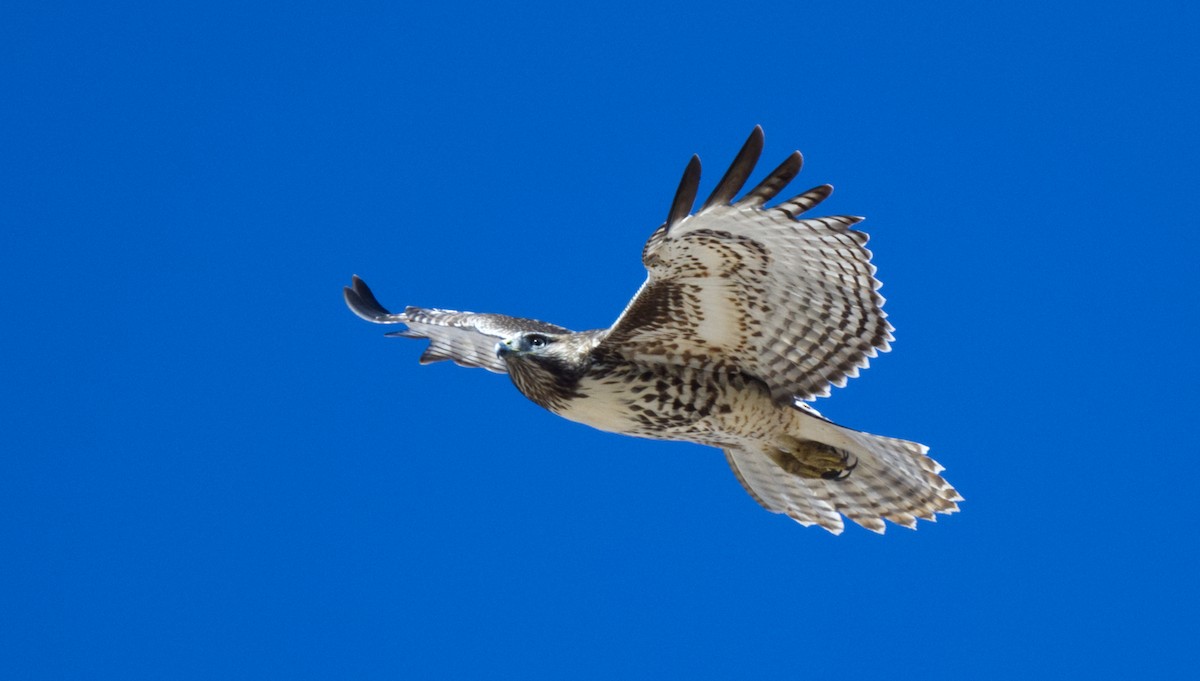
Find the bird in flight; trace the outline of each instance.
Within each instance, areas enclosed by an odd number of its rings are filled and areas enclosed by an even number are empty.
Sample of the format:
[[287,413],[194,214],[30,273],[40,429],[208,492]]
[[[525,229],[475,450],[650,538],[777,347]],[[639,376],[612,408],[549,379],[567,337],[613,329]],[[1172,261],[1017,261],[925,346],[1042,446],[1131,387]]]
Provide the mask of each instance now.
[[956,511],[961,497],[939,474],[942,469],[919,443],[870,434],[834,424],[806,403],[845,383],[893,340],[864,232],[851,228],[863,218],[847,216],[800,217],[830,195],[833,187],[824,184],[768,208],[767,204],[799,173],[803,157],[795,151],[751,190],[738,198],[763,149],[763,131],[756,127],[712,193],[693,214],[700,174],[699,157],[691,157],[664,222],[650,237],[641,252],[648,278],[610,328],[576,332],[543,321],[500,315],[411,307],[394,314],[382,306],[363,280],[355,276],[343,295],[352,312],[370,322],[407,326],[391,335],[430,340],[420,363],[446,360],[509,375],[518,391],[557,415],[606,431],[647,438],[694,442],[722,449],[737,479],[761,506],[806,525],[818,525],[837,535],[844,530],[843,517],[881,534],[886,520],[906,527]]

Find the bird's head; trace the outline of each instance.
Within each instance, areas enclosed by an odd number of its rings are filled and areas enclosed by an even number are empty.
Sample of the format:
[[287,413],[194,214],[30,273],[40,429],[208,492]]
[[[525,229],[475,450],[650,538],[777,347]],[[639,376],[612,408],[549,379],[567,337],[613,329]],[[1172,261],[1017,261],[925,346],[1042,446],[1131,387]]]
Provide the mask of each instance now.
[[516,335],[499,342],[495,347],[496,354],[505,362],[509,376],[520,391],[535,402],[553,411],[561,407],[567,399],[577,396],[576,389],[579,379],[591,364],[587,335],[568,332],[558,334],[541,331],[531,331]]

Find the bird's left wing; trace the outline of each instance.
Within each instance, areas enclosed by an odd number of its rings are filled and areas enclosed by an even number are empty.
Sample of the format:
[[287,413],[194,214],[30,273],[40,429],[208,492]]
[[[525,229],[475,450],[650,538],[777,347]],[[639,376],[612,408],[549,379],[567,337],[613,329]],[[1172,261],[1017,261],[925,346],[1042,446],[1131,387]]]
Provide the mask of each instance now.
[[527,332],[537,332],[557,334],[570,333],[568,329],[536,320],[503,315],[408,307],[402,313],[392,313],[382,306],[362,279],[354,275],[351,286],[344,287],[345,300],[352,311],[364,320],[382,324],[406,324],[408,329],[386,335],[413,338],[428,338],[431,344],[420,357],[420,363],[425,364],[449,359],[462,366],[484,368],[495,373],[507,373],[506,363],[495,354],[496,342]]
[[828,395],[830,385],[842,385],[879,352],[888,350],[892,326],[886,321],[865,234],[850,228],[862,218],[839,216],[800,219],[799,215],[828,197],[833,187],[821,185],[777,205],[765,207],[799,172],[802,159],[797,151],[739,200],[733,201],[755,166],[763,145],[762,128],[756,128],[721,181],[698,212],[691,214],[700,176],[699,158],[693,157],[684,174],[666,222],[651,236],[642,253],[648,279],[609,332],[600,347],[634,360],[743,371],[762,379],[779,402]]

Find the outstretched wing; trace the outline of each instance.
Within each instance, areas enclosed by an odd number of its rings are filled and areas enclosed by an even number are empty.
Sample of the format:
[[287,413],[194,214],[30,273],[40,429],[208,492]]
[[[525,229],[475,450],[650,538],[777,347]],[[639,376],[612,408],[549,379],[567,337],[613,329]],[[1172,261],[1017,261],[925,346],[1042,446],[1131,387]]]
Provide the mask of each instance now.
[[808,399],[828,395],[830,384],[841,386],[879,352],[888,350],[892,327],[886,320],[865,234],[850,228],[862,218],[839,216],[802,219],[798,216],[828,197],[833,187],[821,185],[770,208],[763,207],[799,173],[803,157],[796,151],[739,201],[732,201],[751,173],[762,150],[763,131],[757,126],[716,188],[698,212],[690,216],[701,172],[698,157],[693,157],[686,170],[665,223],[651,236],[642,253],[649,277],[611,329],[601,348],[638,360],[735,369],[752,374],[768,384],[776,400]]
[[497,373],[507,373],[506,365],[495,353],[496,342],[527,332],[537,332],[557,334],[570,333],[568,329],[540,321],[497,314],[486,314],[422,308],[409,306],[401,313],[392,313],[382,306],[362,279],[354,275],[351,286],[344,287],[345,300],[352,311],[365,320],[382,324],[406,324],[408,329],[386,335],[413,338],[427,338],[431,342],[420,358],[420,363],[425,364],[449,359],[462,366],[484,368]]

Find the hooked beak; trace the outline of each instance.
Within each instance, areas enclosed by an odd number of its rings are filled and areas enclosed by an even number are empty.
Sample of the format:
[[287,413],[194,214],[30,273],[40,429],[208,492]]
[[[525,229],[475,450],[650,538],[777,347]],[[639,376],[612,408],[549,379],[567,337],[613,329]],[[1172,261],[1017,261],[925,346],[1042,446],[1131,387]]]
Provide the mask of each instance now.
[[497,343],[495,346],[495,352],[497,356],[502,359],[516,352],[516,348],[513,339],[507,339]]

